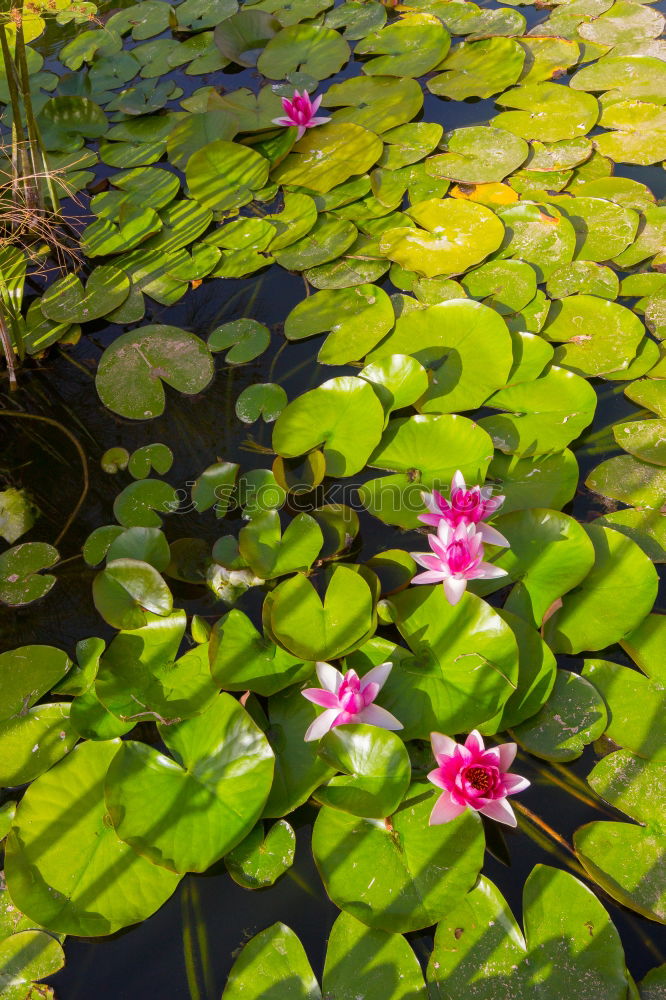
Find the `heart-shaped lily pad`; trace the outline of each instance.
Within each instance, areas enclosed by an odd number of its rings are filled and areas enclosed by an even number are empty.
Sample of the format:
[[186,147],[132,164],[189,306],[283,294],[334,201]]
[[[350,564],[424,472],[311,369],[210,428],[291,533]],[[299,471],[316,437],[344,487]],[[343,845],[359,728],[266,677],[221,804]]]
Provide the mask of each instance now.
[[13,606],[21,606],[29,604],[45,596],[56,583],[56,577],[51,574],[43,574],[39,572],[58,563],[59,553],[53,546],[43,542],[26,542],[8,549],[0,555],[0,602]]
[[137,420],[152,418],[161,414],[165,405],[165,393],[161,381],[188,395],[196,394],[205,388],[212,379],[214,367],[208,348],[198,337],[172,326],[152,325],[123,335],[114,341],[106,350],[99,364],[96,379],[96,387],[102,402],[112,410],[122,416]]
[[454,48],[439,67],[443,72],[427,81],[428,89],[436,95],[454,100],[464,100],[470,97],[488,98],[504,91],[519,80],[526,54],[520,44],[513,39],[504,37],[491,37],[480,41],[464,42]]
[[116,267],[108,265],[93,269],[85,288],[75,273],[59,279],[50,286],[44,294],[40,303],[43,314],[48,318],[57,322],[87,322],[99,318],[121,305],[130,292],[130,284],[128,276]]
[[343,124],[331,123],[312,130],[299,141],[287,157],[272,173],[272,179],[281,184],[299,185],[323,194],[355,175],[364,173],[379,159],[383,148],[381,140],[367,128],[350,122]]
[[375,285],[362,284],[349,289],[323,290],[306,299],[294,308],[285,321],[284,332],[288,340],[297,340],[323,332],[331,331],[318,355],[318,361],[327,364],[341,364],[362,359],[393,326],[394,316],[392,305],[387,293]]
[[234,881],[245,888],[254,889],[270,887],[293,864],[296,842],[294,830],[286,820],[280,820],[270,828],[265,836],[263,823],[257,824],[246,838],[225,856],[224,864]]

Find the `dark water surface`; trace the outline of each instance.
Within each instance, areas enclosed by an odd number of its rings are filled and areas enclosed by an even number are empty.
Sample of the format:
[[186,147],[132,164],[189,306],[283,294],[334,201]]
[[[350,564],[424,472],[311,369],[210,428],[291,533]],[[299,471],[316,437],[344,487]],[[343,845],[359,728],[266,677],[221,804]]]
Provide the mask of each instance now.
[[[61,646],[71,654],[77,640],[92,635],[113,636],[92,605],[91,584],[94,573],[77,556],[86,537],[96,526],[113,522],[112,500],[130,480],[129,474],[108,475],[100,471],[99,458],[109,447],[121,445],[130,451],[149,442],[164,441],[174,450],[175,463],[165,478],[185,495],[192,481],[217,458],[239,462],[244,469],[271,465],[271,456],[252,451],[252,444],[270,447],[271,426],[258,423],[247,429],[234,417],[233,405],[241,390],[254,382],[281,382],[290,399],[330,377],[355,370],[318,365],[314,360],[319,340],[285,344],[279,329],[286,316],[304,296],[303,279],[274,266],[256,278],[206,282],[172,307],[151,306],[143,322],[174,324],[205,338],[220,323],[249,314],[275,331],[271,349],[253,363],[226,370],[218,358],[216,381],[199,397],[186,398],[168,389],[165,415],[148,423],[134,423],[113,415],[98,403],[93,374],[104,347],[122,331],[119,327],[100,324],[74,348],[55,348],[20,375],[20,392],[0,395],[0,406],[54,417],[75,432],[88,456],[92,483],[82,514],[59,548],[65,564],[57,570],[58,584],[38,606],[1,612],[2,648],[40,642]],[[59,1000],[219,999],[236,950],[249,937],[278,919],[288,924],[302,939],[317,974],[321,974],[326,938],[338,911],[326,897],[308,846],[312,813],[304,806],[292,819],[299,835],[295,866],[272,888],[254,893],[236,886],[220,864],[204,876],[186,876],[170,901],[146,923],[104,940],[67,939],[67,966],[52,979]],[[52,541],[76,502],[81,484],[79,461],[73,448],[57,429],[26,421],[0,424],[0,476],[29,490],[43,510],[30,539]],[[509,865],[488,854],[484,872],[498,885],[519,918],[523,883],[535,863],[568,864],[564,849],[558,856],[523,832],[506,832]],[[521,771],[534,782],[520,800],[568,840],[579,825],[601,815],[543,777],[535,761],[521,760]],[[658,926],[603,898],[624,942],[629,969],[637,980],[663,960],[666,943]],[[447,129],[486,121],[497,111],[492,100],[451,103],[426,93],[423,120],[440,122]],[[164,520],[168,541],[195,535],[209,542],[242,526],[238,513],[218,522],[211,511],[203,515],[174,514]],[[417,535],[389,528],[361,510],[361,560],[389,547],[413,548]],[[582,486],[588,471],[610,453],[586,455],[578,451],[581,485],[568,511],[584,522],[602,514],[601,499]],[[600,401],[592,431],[637,412],[612,382],[598,382]],[[226,608],[201,589],[173,582],[174,604],[215,621]],[[205,85],[258,88],[261,80],[255,71],[193,77],[172,73],[186,93]],[[615,172],[648,184],[658,197],[666,195],[666,175],[661,167],[639,168],[619,165]],[[585,778],[595,759],[590,747],[581,759],[561,772]],[[262,593],[250,591],[237,605],[258,621]],[[430,946],[428,935],[408,935],[420,958],[426,959]],[[522,7],[530,27],[549,14],[531,7]],[[341,78],[358,72],[352,62],[341,74],[321,84],[324,90]],[[67,36],[49,29],[43,51]],[[580,659],[561,657],[561,665],[580,670]],[[612,660],[628,662],[618,646],[607,653]],[[390,293],[395,290],[386,278],[378,282]],[[115,171],[101,164],[99,176]]]

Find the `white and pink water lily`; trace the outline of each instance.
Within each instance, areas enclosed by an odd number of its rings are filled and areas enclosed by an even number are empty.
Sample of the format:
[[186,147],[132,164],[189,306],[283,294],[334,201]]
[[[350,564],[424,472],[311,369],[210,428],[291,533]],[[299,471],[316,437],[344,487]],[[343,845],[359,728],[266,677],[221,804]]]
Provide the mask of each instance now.
[[516,827],[516,817],[506,797],[522,791],[531,784],[527,779],[516,774],[508,773],[516,754],[516,743],[506,743],[486,750],[482,736],[474,730],[461,745],[450,737],[440,733],[431,733],[431,744],[437,767],[428,774],[428,780],[443,791],[433,807],[429,822],[431,826],[450,822],[469,808],[499,822]]
[[297,139],[301,138],[307,129],[329,122],[331,117],[315,116],[324,95],[320,95],[312,102],[305,89],[302,94],[296,89],[292,99],[282,98],[282,103],[285,115],[272,120],[274,124],[286,126],[294,126],[298,128]]
[[411,552],[411,556],[425,571],[414,576],[411,582],[415,584],[442,584],[449,603],[456,606],[466,590],[468,580],[497,578],[507,575],[507,571],[484,560],[483,541],[500,545],[493,537],[497,534],[489,525],[461,523],[452,528],[445,520],[440,520],[436,533],[427,536],[432,553]]
[[302,695],[316,705],[325,709],[311,724],[305,734],[304,741],[313,741],[321,738],[334,727],[348,723],[364,723],[393,731],[403,729],[402,724],[391,713],[373,703],[389,675],[393,665],[389,661],[373,668],[360,679],[353,669],[347,670],[344,675],[329,663],[321,661],[316,663],[316,672],[322,687],[303,689]]
[[[477,524],[492,516],[499,510],[505,499],[503,495],[493,496],[491,487],[482,487],[478,485],[468,487],[460,470],[458,470],[451,481],[450,500],[435,490],[421,494],[429,512],[418,516],[419,520],[428,525],[437,528],[442,521],[454,528],[461,524]],[[493,544],[508,545],[507,540],[495,530],[495,535],[498,540],[493,541],[489,535],[485,540]]]

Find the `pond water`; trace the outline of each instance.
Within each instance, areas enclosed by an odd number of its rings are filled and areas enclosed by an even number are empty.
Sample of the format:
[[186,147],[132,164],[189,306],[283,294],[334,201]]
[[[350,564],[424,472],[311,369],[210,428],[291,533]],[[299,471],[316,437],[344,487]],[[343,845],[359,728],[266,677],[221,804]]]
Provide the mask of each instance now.
[[[86,324],[84,335],[75,346],[55,345],[20,371],[18,392],[0,392],[0,407],[50,417],[72,430],[83,446],[90,466],[90,488],[83,508],[61,544],[56,586],[37,604],[0,610],[3,650],[38,642],[72,651],[78,641],[94,634],[110,641],[117,631],[101,621],[92,599],[91,584],[95,572],[78,555],[93,529],[113,522],[113,503],[119,491],[131,481],[126,471],[113,475],[100,471],[100,458],[112,446],[132,451],[152,442],[167,442],[175,458],[166,478],[184,499],[201,471],[217,459],[240,463],[241,468],[272,468],[271,423],[242,424],[234,415],[234,403],[242,390],[257,383],[278,382],[291,400],[337,375],[358,374],[358,365],[323,365],[316,362],[312,339],[287,343],[280,334],[286,317],[304,297],[304,278],[274,264],[255,276],[201,282],[170,307],[148,300],[144,323],[169,324],[205,338],[220,324],[249,316],[270,327],[270,349],[249,363],[231,367],[217,354],[215,381],[202,393],[188,397],[168,388],[165,412],[149,422],[127,420],[103,406],[95,393],[94,375],[104,351],[124,329],[102,319]],[[296,861],[275,886],[254,893],[240,887],[228,875],[221,860],[203,875],[186,875],[166,905],[141,924],[101,939],[67,938],[67,966],[50,979],[59,1000],[137,1000],[141,997],[206,1000],[219,997],[240,945],[274,921],[283,921],[300,936],[316,974],[321,977],[327,936],[339,911],[329,900],[313,862],[309,844],[315,808],[306,804],[289,817],[297,833]],[[52,425],[7,420],[0,455],[0,477],[28,491],[42,513],[29,536],[30,541],[53,541],[80,493],[80,463],[69,441]],[[583,783],[598,757],[590,745],[579,759],[563,766],[546,764],[520,750],[518,770],[533,782],[520,801],[568,843],[582,823],[609,817],[572,793],[572,782]],[[538,826],[522,815],[518,829],[499,838],[487,823],[488,850],[483,871],[500,889],[519,920],[524,881],[536,863],[579,871],[575,858]],[[564,511],[585,524],[615,506],[584,486],[587,475],[605,459],[623,452],[603,436],[598,449],[586,443],[599,429],[634,416],[641,409],[622,394],[623,383],[591,378],[599,399],[594,421],[572,447],[579,462],[579,488]],[[666,943],[656,924],[600,894],[622,938],[629,970],[637,981],[665,959]],[[367,468],[344,482],[344,501],[356,508],[361,524],[355,560],[363,562],[387,548],[422,549],[422,536],[382,523],[355,501],[352,491],[377,473]],[[486,123],[498,110],[493,99],[443,100],[427,92],[420,120],[440,123],[446,130]],[[164,522],[168,540],[197,537],[209,547],[224,533],[237,534],[244,523],[240,511],[230,512],[222,527],[210,510],[206,515],[178,511]],[[177,69],[161,76],[183,88],[183,98],[210,84],[229,93],[243,86],[255,91],[264,82],[257,70],[232,68],[192,77]],[[213,624],[227,608],[202,586],[171,579],[175,605]],[[61,75],[67,72],[56,56],[63,41],[83,29],[50,25],[47,34],[32,45],[46,57],[45,69]],[[616,163],[613,174],[645,183],[659,199],[666,195],[666,176],[660,164],[644,167]],[[259,624],[264,591],[253,587],[239,598],[236,606]],[[326,481],[310,499],[313,507],[341,500],[340,481]],[[413,931],[408,937],[424,966],[432,946],[432,934]],[[81,226],[90,221],[86,191],[67,207]],[[527,30],[550,17],[550,8],[516,7],[527,19]],[[353,58],[342,71],[321,83],[323,91],[360,71]],[[618,644],[598,655],[629,667],[633,663]],[[579,672],[581,658],[558,654],[558,666]],[[386,275],[375,282],[391,295],[400,291]],[[101,17],[130,5],[102,3]],[[98,164],[97,180],[112,175],[115,168]],[[654,611],[664,611],[663,578]],[[493,411],[482,408],[465,413],[474,420]],[[500,606],[502,594],[489,595],[489,603]],[[499,3],[481,3],[482,8],[499,9]],[[16,792],[5,789],[0,795],[9,800]],[[666,13],[666,1],[651,6]],[[398,640],[398,631],[384,630]]]

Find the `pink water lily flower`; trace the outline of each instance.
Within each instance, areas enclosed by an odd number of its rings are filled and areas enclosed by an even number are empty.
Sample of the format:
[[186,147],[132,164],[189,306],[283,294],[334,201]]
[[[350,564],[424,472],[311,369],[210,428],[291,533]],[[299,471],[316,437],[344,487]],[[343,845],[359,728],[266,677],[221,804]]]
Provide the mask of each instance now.
[[[450,501],[437,491],[421,494],[429,512],[418,516],[419,520],[428,525],[436,528],[442,520],[454,528],[461,524],[477,524],[496,513],[504,501],[505,496],[492,496],[492,487],[481,487],[477,485],[468,488],[459,469],[455,474],[451,482]],[[488,534],[485,540],[489,543],[500,545],[509,545],[508,541],[494,529],[490,529],[495,536],[495,541]]]
[[472,731],[463,744],[458,744],[451,737],[438,733],[431,733],[432,750],[438,766],[428,774],[428,780],[443,791],[433,807],[429,821],[430,825],[439,825],[453,820],[468,808],[479,812],[499,822],[516,827],[516,817],[506,798],[527,788],[531,783],[525,778],[508,772],[516,754],[516,743],[507,743],[485,750],[483,739],[477,731]]
[[285,126],[294,126],[298,127],[297,139],[301,138],[307,129],[331,121],[330,117],[315,116],[324,95],[319,95],[313,102],[305,90],[301,94],[295,89],[293,99],[282,98],[282,103],[285,113],[284,117],[273,119],[273,123]]
[[492,538],[487,538],[488,531],[494,531],[486,525],[460,524],[454,528],[441,519],[436,533],[427,536],[432,553],[410,553],[411,557],[426,570],[414,576],[411,582],[415,584],[427,584],[442,583],[449,603],[455,605],[459,602],[470,579],[491,579],[507,575],[507,571],[483,560],[484,555],[483,542],[487,540],[492,542]]
[[393,715],[373,702],[386,681],[392,668],[392,663],[386,662],[373,668],[360,679],[352,668],[343,674],[327,662],[316,662],[316,673],[323,688],[309,688],[302,691],[303,696],[315,704],[326,709],[311,724],[305,734],[305,742],[319,739],[335,726],[347,723],[364,723],[390,730],[399,730],[404,727]]

